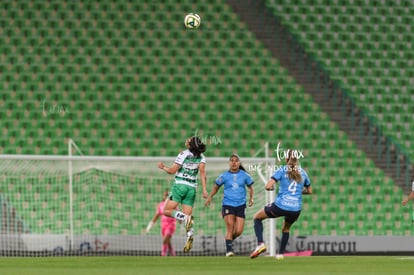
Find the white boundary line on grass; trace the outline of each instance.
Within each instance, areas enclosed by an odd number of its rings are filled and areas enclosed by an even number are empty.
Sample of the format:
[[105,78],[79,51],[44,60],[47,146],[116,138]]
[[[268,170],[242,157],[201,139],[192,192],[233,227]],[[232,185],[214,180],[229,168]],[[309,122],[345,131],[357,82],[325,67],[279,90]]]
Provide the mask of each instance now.
[[399,257],[395,259],[399,260],[414,260],[414,256],[410,256],[412,257]]

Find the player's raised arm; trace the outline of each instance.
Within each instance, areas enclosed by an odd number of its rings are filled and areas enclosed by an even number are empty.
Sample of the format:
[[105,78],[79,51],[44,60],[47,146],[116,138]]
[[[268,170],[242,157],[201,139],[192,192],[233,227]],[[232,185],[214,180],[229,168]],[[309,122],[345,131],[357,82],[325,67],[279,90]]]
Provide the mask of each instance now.
[[159,168],[169,174],[174,174],[178,171],[181,166],[176,163],[175,163],[170,167],[165,166],[164,163],[160,162],[159,161],[158,168]]

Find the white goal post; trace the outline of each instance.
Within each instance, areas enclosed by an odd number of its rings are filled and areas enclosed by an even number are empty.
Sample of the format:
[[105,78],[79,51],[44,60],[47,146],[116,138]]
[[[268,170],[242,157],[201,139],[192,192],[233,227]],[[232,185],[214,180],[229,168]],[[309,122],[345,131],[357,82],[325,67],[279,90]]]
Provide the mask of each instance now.
[[[5,255],[39,255],[109,253],[116,255],[160,255],[161,241],[159,223],[147,234],[145,229],[155,212],[155,207],[160,201],[165,190],[170,188],[173,178],[157,168],[157,163],[161,161],[167,164],[173,163],[175,157],[120,157],[98,156],[74,156],[70,152],[68,156],[28,155],[0,155],[0,254]],[[225,227],[221,215],[221,204],[222,190],[220,190],[209,207],[204,206],[202,197],[199,191],[194,211],[195,221],[195,240],[190,255],[224,255],[224,241]],[[269,177],[275,160],[268,157],[245,158],[241,156],[242,164],[255,180],[255,206],[246,209],[246,221],[243,235],[235,241],[235,252],[241,255],[250,253],[256,245],[253,226],[253,214],[274,198],[272,192],[266,192],[263,185]],[[210,192],[216,177],[228,169],[228,158],[207,158],[208,191]],[[274,220],[270,219],[264,233],[272,256],[275,250],[275,229]],[[178,224],[176,233],[173,238],[173,244],[179,256],[182,252],[185,236],[182,226]]]

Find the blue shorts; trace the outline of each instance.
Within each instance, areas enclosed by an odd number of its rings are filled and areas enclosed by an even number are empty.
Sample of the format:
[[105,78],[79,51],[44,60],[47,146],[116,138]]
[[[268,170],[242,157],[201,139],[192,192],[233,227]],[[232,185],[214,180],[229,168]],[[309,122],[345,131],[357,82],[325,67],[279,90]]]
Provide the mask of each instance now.
[[264,211],[269,218],[271,218],[284,217],[285,222],[292,224],[298,219],[301,212],[302,211],[290,211],[282,209],[275,205],[274,203],[270,203],[264,207]]
[[245,205],[237,206],[237,207],[225,205],[222,206],[222,216],[224,219],[224,216],[229,215],[235,215],[236,217],[245,218],[245,213],[246,205],[244,204]]

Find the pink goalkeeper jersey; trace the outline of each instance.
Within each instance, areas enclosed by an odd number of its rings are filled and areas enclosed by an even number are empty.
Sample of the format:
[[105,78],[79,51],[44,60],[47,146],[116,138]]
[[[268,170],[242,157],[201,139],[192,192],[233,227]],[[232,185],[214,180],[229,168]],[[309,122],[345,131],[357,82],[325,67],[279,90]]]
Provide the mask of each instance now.
[[176,224],[176,219],[172,217],[170,217],[163,215],[163,210],[165,205],[165,201],[158,203],[157,211],[158,215],[161,215],[161,228],[169,227],[174,226],[174,229]]

